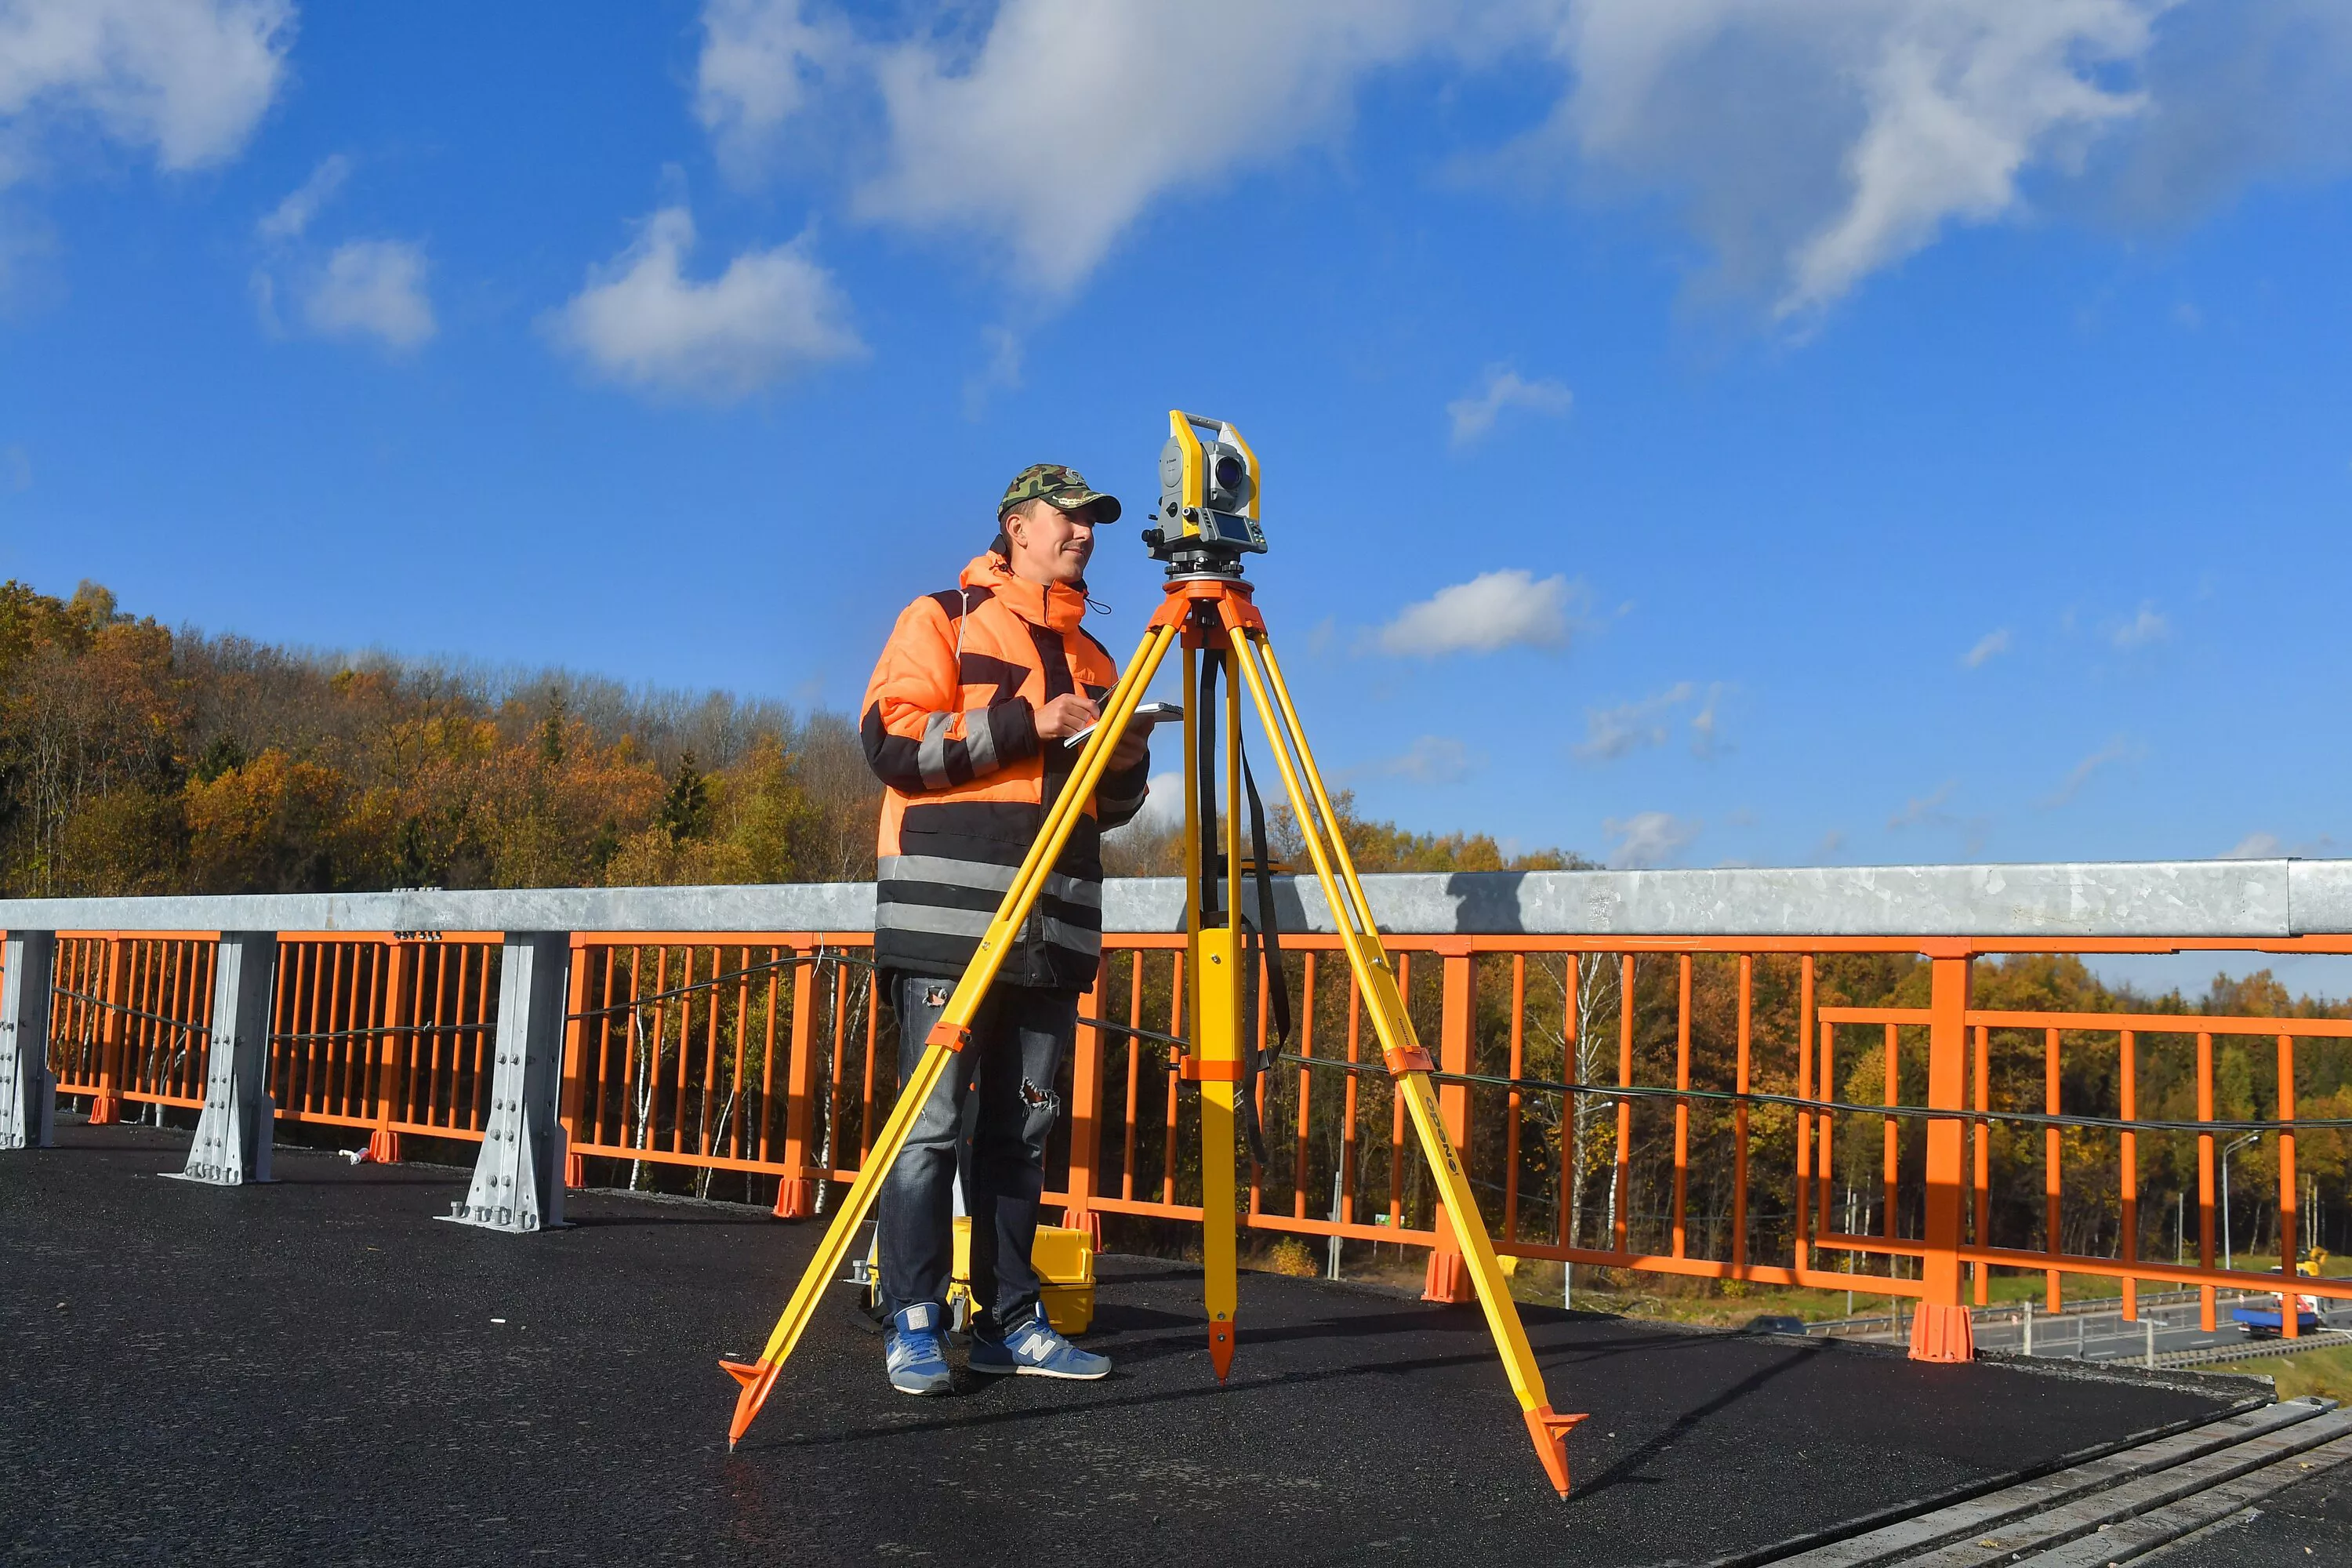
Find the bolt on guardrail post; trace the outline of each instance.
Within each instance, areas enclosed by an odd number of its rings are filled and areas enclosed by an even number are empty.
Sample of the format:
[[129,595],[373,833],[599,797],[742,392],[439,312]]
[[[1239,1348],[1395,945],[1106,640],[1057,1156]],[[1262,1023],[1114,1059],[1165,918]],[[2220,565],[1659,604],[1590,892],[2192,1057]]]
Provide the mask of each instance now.
[[502,945],[489,1118],[468,1193],[444,1219],[502,1231],[522,1233],[562,1227],[567,1142],[557,1107],[564,1030],[566,975],[572,955],[569,932],[507,932]]
[[233,1185],[270,1182],[275,1107],[265,1086],[278,942],[278,932],[223,932],[219,933],[205,1103],[184,1170],[165,1174],[206,1184]]
[[56,934],[52,931],[7,931],[4,970],[0,970],[0,1150],[52,1146],[56,1082],[47,1064]]

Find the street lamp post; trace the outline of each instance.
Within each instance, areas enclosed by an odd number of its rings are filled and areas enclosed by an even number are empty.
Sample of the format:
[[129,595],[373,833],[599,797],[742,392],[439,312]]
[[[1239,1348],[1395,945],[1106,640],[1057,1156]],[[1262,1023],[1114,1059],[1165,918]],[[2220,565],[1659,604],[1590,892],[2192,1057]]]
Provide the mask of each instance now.
[[2260,1134],[2249,1132],[2226,1144],[2222,1153],[2223,1237],[2225,1270],[2233,1268],[2233,1257],[2231,1249],[2230,1160],[2235,1152],[2259,1141]]

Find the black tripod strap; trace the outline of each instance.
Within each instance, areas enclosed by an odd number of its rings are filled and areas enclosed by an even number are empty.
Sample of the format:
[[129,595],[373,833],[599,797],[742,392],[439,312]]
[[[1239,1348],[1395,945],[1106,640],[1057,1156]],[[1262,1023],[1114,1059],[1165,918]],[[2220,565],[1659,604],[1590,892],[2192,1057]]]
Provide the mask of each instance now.
[[1255,922],[1244,918],[1247,1026],[1256,1027],[1256,989],[1261,970],[1260,940],[1264,942],[1263,968],[1272,1026],[1271,1037],[1263,1033],[1243,1051],[1243,1076],[1240,1087],[1244,1123],[1254,1161],[1261,1169],[1268,1165],[1258,1107],[1258,1080],[1288,1047],[1293,1027],[1290,996],[1281,954],[1279,920],[1275,901],[1263,805],[1244,751],[1239,756],[1250,814],[1258,918]]
[[1197,738],[1197,792],[1200,808],[1199,847],[1202,869],[1202,916],[1205,919],[1217,913],[1223,839],[1218,828],[1216,778],[1217,739],[1221,720],[1215,699],[1221,659],[1213,652],[1202,659],[1198,700],[1200,719],[1195,728]]

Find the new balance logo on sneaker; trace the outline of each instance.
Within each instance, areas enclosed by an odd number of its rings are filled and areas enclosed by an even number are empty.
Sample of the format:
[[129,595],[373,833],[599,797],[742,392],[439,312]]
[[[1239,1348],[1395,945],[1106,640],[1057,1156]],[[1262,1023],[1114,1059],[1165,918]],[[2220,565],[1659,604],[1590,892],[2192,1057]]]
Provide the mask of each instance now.
[[975,1320],[968,1364],[973,1373],[998,1375],[1016,1374],[1092,1381],[1108,1375],[1112,1364],[1109,1358],[1076,1348],[1050,1326],[1042,1304],[1001,1340],[992,1338],[982,1323]]
[[886,1368],[891,1386],[899,1393],[914,1395],[940,1395],[953,1392],[952,1373],[946,1360],[944,1337],[940,1329],[940,1310],[933,1303],[917,1303],[894,1313],[886,1341]]

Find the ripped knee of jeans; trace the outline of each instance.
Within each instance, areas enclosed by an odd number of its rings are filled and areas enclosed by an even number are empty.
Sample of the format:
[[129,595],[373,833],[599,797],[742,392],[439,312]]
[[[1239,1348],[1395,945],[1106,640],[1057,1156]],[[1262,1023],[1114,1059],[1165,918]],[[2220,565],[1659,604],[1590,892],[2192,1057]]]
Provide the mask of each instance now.
[[1049,1089],[1042,1089],[1031,1079],[1024,1076],[1020,1086],[1021,1098],[1025,1110],[1034,1117],[1041,1117],[1049,1122],[1058,1116],[1060,1106],[1058,1095]]

